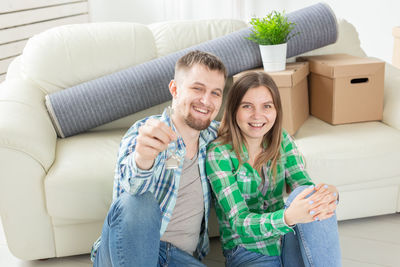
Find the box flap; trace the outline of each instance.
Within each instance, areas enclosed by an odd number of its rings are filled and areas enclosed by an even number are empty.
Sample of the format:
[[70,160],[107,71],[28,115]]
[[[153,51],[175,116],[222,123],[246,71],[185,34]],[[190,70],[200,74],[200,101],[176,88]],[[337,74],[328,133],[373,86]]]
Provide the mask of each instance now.
[[[292,63],[287,63],[285,71],[273,72],[267,72],[273,79],[278,87],[279,88],[288,87],[292,87],[301,81],[309,74],[309,66],[308,62],[296,62]],[[263,68],[256,68],[258,69],[253,69],[241,72],[233,76],[233,81],[234,81],[244,74],[251,71],[264,71]]]
[[286,64],[286,68],[284,71],[276,72],[272,72],[268,73],[274,80],[278,87],[282,88],[283,87],[293,87],[298,83],[304,79],[309,73],[309,66],[308,62],[297,62],[293,63],[288,63]]
[[400,38],[400,26],[395,26],[397,27],[394,27],[392,31],[392,35],[395,37]]
[[299,61],[308,61],[309,63],[310,72],[322,75],[331,78],[345,77],[352,76],[359,76],[371,74],[375,73],[376,71],[384,66],[384,62],[378,59],[370,58],[365,58],[353,56],[346,54],[334,54],[330,55],[310,56],[304,57],[300,57],[296,59]]

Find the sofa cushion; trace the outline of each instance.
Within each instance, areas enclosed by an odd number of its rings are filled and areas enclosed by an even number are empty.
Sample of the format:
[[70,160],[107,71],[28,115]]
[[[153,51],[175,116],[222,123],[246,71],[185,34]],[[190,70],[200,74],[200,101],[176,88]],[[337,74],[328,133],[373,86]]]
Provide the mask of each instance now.
[[120,142],[127,129],[119,130],[87,133],[65,139],[58,139],[56,150],[56,159],[45,179],[45,189],[47,208],[50,216],[62,219],[78,219],[82,221],[102,220],[107,212],[112,200],[112,194],[114,171],[117,159],[117,154]]
[[21,68],[25,76],[46,93],[52,93],[77,84],[100,77],[155,58],[157,53],[152,32],[146,25],[132,23],[112,22],[105,23],[94,23],[66,25],[50,29],[31,38],[24,49],[21,59]]
[[295,135],[296,143],[306,159],[306,167],[312,179],[317,183],[322,182],[339,186],[349,185],[369,182],[396,177],[400,177],[400,167],[399,163],[400,155],[400,132],[380,122],[374,122],[356,123],[333,126],[314,117],[310,116]]
[[173,21],[154,23],[148,26],[153,33],[157,50],[158,57],[161,57],[195,45],[210,40],[226,35],[228,33],[234,32],[247,27],[246,23],[242,20],[224,19],[216,19],[212,20],[183,21]]

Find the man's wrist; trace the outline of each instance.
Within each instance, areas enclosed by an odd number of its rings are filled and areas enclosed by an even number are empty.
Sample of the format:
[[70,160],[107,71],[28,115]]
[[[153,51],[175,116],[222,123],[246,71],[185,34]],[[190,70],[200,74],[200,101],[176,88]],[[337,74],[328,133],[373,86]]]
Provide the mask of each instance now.
[[135,153],[134,159],[137,167],[138,168],[142,170],[150,170],[152,167],[154,163],[154,160],[143,160],[139,155]]

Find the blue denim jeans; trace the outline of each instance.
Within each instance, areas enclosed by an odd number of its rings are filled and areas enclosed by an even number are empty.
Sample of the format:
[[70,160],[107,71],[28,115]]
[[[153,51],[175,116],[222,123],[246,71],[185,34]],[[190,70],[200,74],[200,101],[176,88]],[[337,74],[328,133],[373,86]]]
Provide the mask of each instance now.
[[169,243],[160,241],[161,215],[159,206],[152,193],[148,193],[134,196],[124,193],[112,204],[104,223],[102,231],[100,248],[99,246],[94,262],[94,267],[139,266],[168,266],[172,267],[177,266],[205,266],[191,255],[183,251]]
[[[230,250],[225,250],[224,255],[226,259],[226,266],[233,267],[259,267],[263,266],[272,267],[341,267],[341,254],[339,241],[336,214],[332,217],[322,221],[317,221],[304,224],[298,224],[294,227],[295,233],[289,233],[283,236],[281,256],[268,256],[246,250],[245,248],[238,246]],[[293,200],[300,192],[304,190],[308,186],[302,186],[295,189],[288,197],[285,207],[288,207]]]

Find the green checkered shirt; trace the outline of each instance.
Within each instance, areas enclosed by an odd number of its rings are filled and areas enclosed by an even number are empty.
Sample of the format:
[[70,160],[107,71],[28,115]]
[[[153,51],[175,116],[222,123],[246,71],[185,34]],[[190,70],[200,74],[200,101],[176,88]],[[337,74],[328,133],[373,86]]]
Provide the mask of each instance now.
[[277,170],[275,183],[271,176],[270,161],[263,166],[264,183],[256,170],[247,162],[248,158],[247,148],[243,145],[243,158],[245,163],[239,167],[239,162],[235,153],[230,144],[220,146],[215,142],[210,144],[207,152],[206,169],[211,185],[215,199],[216,212],[218,218],[223,249],[229,250],[237,246],[242,246],[248,250],[271,256],[281,255],[281,237],[294,230],[284,222],[284,205],[283,196],[286,183],[292,190],[301,185],[314,185],[305,170],[303,160],[293,140],[287,132],[283,131],[281,146],[281,156],[277,163]]

